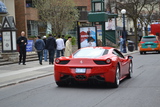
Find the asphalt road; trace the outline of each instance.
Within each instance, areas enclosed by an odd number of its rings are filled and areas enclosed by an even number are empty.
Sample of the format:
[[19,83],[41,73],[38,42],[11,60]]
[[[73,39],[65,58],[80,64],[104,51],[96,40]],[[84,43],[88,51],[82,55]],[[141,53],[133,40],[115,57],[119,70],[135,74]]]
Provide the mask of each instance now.
[[133,59],[134,68],[133,69],[134,71],[133,78],[122,81],[119,87],[120,88],[113,89],[115,88],[106,88],[98,86],[97,87],[93,86],[73,86],[60,88],[55,84],[53,76],[51,76],[40,78],[22,83],[11,86],[5,87],[0,89],[0,107],[159,107],[160,105],[160,69],[160,54],[151,54],[141,55],[138,53],[136,53],[131,56],[135,57]]

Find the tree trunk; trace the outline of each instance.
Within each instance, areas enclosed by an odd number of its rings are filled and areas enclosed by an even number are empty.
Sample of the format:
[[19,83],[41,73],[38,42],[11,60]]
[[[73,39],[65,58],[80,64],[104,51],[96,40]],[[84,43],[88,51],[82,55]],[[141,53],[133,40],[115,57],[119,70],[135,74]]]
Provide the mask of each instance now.
[[135,23],[134,24],[134,28],[135,28],[134,32],[135,36],[135,50],[138,50],[138,41],[137,28],[137,19],[136,19],[132,21]]

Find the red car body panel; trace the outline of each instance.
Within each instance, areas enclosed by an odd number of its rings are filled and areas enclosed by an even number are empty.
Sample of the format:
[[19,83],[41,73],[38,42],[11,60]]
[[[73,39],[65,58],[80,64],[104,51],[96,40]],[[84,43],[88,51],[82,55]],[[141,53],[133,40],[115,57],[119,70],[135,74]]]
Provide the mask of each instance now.
[[[60,64],[54,63],[54,73],[55,81],[61,81],[61,79],[64,75],[68,75],[72,77],[77,81],[88,81],[89,78],[93,76],[99,76],[103,78],[105,82],[109,82],[113,83],[115,81],[116,69],[119,64],[120,68],[120,77],[121,79],[125,78],[128,73],[129,68],[129,64],[131,60],[131,59],[126,58],[128,57],[122,58],[118,57],[114,54],[111,52],[116,48],[106,47],[94,47],[96,48],[100,48],[109,50],[108,53],[108,54],[95,58],[73,58],[74,54],[68,57],[63,57],[57,58],[61,61],[65,61],[69,60],[70,61],[66,64]],[[102,65],[97,64],[93,61],[104,61],[108,58],[112,59],[111,60],[111,63]],[[76,68],[86,68],[86,72],[84,73],[76,73]],[[85,76],[85,78],[83,79],[77,79],[76,76]]]

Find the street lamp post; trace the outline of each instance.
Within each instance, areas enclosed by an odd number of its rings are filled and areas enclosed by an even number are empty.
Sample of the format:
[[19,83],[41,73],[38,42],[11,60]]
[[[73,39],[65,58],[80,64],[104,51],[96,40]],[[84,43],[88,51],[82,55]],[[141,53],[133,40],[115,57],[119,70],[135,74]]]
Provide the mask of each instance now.
[[126,48],[126,36],[125,23],[125,18],[126,10],[124,9],[122,9],[121,12],[123,16],[123,30],[122,34],[123,40],[123,47],[122,51],[123,53],[127,53]]

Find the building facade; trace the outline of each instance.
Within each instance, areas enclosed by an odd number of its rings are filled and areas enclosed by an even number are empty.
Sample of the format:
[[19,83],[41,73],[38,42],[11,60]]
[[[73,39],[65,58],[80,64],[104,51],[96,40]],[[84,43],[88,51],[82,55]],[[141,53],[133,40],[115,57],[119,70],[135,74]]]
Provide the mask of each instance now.
[[8,14],[9,16],[13,16],[15,20],[15,0],[0,0],[1,1],[4,3],[7,8]]
[[[17,37],[20,36],[21,31],[25,31],[26,32],[26,36],[38,35],[38,22],[37,24],[38,18],[38,13],[36,9],[34,8],[32,8],[32,0],[0,0],[1,1],[4,3],[7,8],[7,12],[8,12],[7,16],[13,16],[14,18],[14,20],[16,25],[17,31]],[[0,16],[1,22],[2,24],[2,20],[3,16]]]
[[[17,29],[17,34],[20,34],[21,31],[25,31],[26,32],[28,36],[35,36],[40,34],[41,35],[45,35],[45,33],[46,33],[44,29],[41,30],[42,26],[44,27],[45,25],[41,24],[43,23],[38,22],[38,13],[37,9],[34,8],[32,2],[32,0],[15,0],[15,12],[16,26],[18,30]],[[89,11],[91,11],[91,1],[89,0],[81,1],[83,0],[74,0],[75,3],[77,7],[80,11],[80,15],[79,22],[85,25],[88,24],[87,16]]]
[[15,8],[16,20],[17,34],[21,35],[20,34],[21,31],[25,31],[28,37],[29,36],[34,36],[38,35],[38,22],[37,24],[38,18],[38,13],[37,9],[36,9],[31,6],[33,6],[32,4],[32,0],[15,0]]
[[2,20],[4,16],[13,16],[15,21],[15,4],[14,0],[0,0],[3,4],[4,2],[5,7],[6,5],[7,11],[9,13],[5,14],[0,14],[0,26],[2,24]]
[[[40,34],[42,35],[46,33],[44,30],[41,30],[41,26],[45,27],[44,26],[46,25],[42,25],[44,24],[38,22],[39,16],[38,18],[38,13],[37,9],[33,7],[33,5],[32,0],[0,0],[6,5],[8,13],[9,16],[13,16],[16,24],[17,32],[17,38],[20,35],[21,31],[25,31],[27,37],[31,36],[35,36]],[[74,0],[75,3],[77,8],[79,9],[80,13],[80,17],[78,21],[79,22],[80,22],[82,26],[87,26],[88,24],[87,15],[89,14],[87,13],[91,11],[91,0],[84,0],[86,1],[80,0]]]
[[[41,35],[45,35],[46,31],[44,30],[45,29],[41,30],[42,26],[44,27],[46,26],[38,22],[39,16],[38,18],[38,13],[37,9],[33,7],[33,5],[32,0],[1,0],[6,6],[8,11],[8,15],[13,16],[15,20],[17,31],[17,38],[20,35],[21,31],[25,31],[27,37],[31,36],[35,36],[40,34]],[[80,12],[80,17],[78,21],[80,26],[89,26],[92,24],[88,22],[87,14],[91,11],[91,0],[74,0],[75,3],[77,8]],[[110,8],[107,7],[108,4],[106,3],[110,3],[112,0],[104,0],[105,3],[106,13]],[[113,6],[111,6],[112,12],[113,10]],[[120,23],[122,23],[121,21]]]

